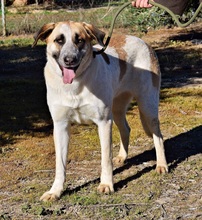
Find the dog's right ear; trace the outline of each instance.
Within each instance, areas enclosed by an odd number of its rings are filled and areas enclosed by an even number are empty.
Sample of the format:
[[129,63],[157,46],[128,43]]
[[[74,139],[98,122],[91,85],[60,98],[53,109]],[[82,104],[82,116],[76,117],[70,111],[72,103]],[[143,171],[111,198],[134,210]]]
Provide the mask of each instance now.
[[47,23],[49,24],[45,24],[34,36],[34,40],[35,40],[32,46],[33,47],[36,45],[39,39],[43,41],[45,41],[47,38],[51,33],[55,27],[55,23]]

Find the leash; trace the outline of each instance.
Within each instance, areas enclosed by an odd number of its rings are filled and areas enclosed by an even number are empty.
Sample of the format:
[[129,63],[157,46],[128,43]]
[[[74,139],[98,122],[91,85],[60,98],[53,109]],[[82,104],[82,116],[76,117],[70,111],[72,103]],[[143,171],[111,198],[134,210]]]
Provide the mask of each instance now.
[[[192,17],[189,21],[185,23],[181,23],[179,20],[179,19],[176,14],[174,14],[171,10],[164,6],[160,4],[153,1],[149,0],[148,3],[154,6],[159,7],[159,8],[164,10],[170,14],[172,18],[176,23],[179,27],[186,27],[192,23],[193,21],[197,16],[202,8],[202,3],[200,3],[200,4]],[[116,19],[122,10],[126,8],[127,6],[131,5],[131,2],[126,2],[128,3],[123,4],[118,10],[115,15],[111,23],[111,24],[108,36],[104,45],[103,48],[97,51],[94,51],[94,57],[99,54],[103,53],[106,49],[110,41],[113,31]]]

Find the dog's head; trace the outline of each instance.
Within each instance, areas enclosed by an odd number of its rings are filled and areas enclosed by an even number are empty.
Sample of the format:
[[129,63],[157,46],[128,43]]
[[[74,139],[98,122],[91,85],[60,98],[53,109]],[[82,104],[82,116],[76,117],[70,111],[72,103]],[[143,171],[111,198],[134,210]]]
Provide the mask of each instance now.
[[47,55],[54,59],[59,66],[62,72],[63,76],[63,83],[71,83],[76,75],[76,72],[82,62],[86,62],[85,56],[92,56],[92,50],[91,41],[96,40],[103,47],[103,40],[106,34],[92,25],[86,23],[82,23],[70,21],[66,21],[68,22],[51,23],[44,25],[35,35],[35,40],[32,46],[35,46],[39,39],[47,43]]

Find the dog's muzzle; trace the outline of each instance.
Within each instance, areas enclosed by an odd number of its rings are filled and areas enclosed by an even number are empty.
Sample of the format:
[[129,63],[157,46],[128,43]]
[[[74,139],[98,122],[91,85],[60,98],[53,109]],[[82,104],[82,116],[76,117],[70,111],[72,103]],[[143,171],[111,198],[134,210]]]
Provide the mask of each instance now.
[[63,79],[63,83],[66,84],[70,84],[74,81],[73,80],[76,76],[76,71],[80,63],[78,59],[76,57],[72,57],[66,56],[61,60],[59,58],[58,63],[59,65],[61,70],[62,70]]

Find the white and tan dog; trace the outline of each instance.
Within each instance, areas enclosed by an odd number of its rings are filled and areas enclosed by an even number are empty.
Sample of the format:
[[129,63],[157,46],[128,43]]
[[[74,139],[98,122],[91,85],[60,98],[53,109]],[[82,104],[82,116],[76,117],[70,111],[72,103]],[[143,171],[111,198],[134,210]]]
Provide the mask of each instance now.
[[112,38],[109,46],[104,54],[93,57],[93,51],[100,46],[92,47],[92,40],[96,40],[101,45],[103,46],[104,32],[87,23],[79,23],[71,21],[66,22],[52,23],[44,25],[36,35],[34,45],[36,45],[39,39],[47,41],[47,62],[45,68],[45,77],[47,89],[47,100],[54,126],[54,138],[56,154],[56,171],[55,180],[50,190],[41,197],[42,201],[53,200],[59,198],[62,192],[66,174],[66,162],[70,133],[70,126],[72,122],[83,123],[88,123],[92,122],[97,123],[101,147],[101,182],[98,188],[99,191],[104,193],[113,192],[112,143],[112,126],[113,120],[118,127],[121,137],[120,150],[118,155],[115,159],[115,163],[123,163],[126,159],[128,154],[128,150],[130,129],[126,120],[126,116],[127,106],[134,97],[138,104],[141,119],[145,132],[153,138],[156,151],[157,161],[157,165],[156,169],[158,173],[163,173],[168,171],[164,150],[163,141],[159,125],[158,114],[159,94],[161,77],[157,59],[152,49],[139,38],[132,36],[120,36]]

